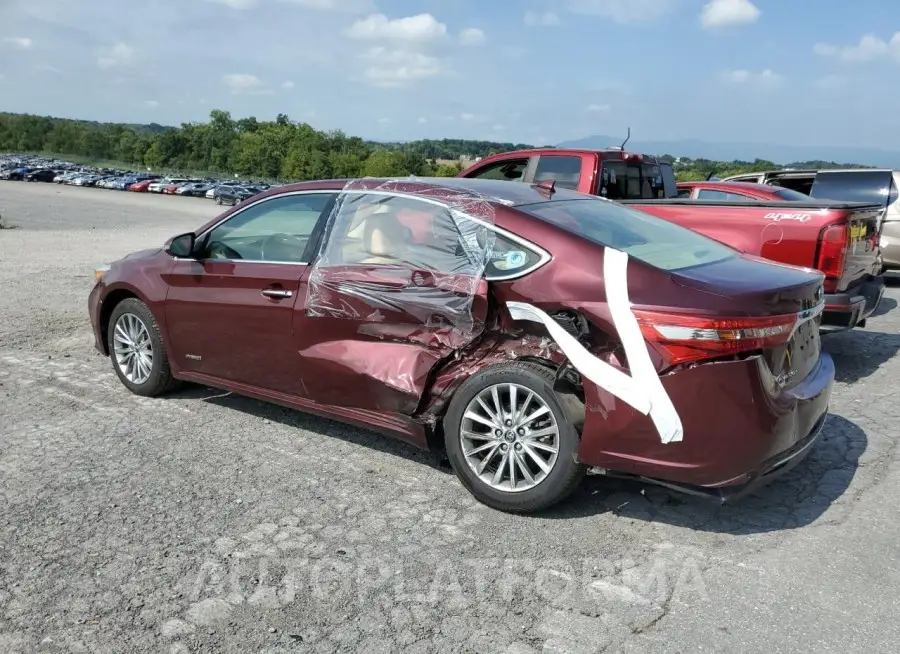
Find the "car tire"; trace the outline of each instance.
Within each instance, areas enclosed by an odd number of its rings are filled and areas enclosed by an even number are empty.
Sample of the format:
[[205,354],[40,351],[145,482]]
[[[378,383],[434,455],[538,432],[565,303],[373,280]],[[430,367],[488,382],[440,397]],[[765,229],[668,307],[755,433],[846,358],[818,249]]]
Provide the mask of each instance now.
[[[588,468],[577,461],[580,436],[563,408],[562,397],[554,391],[555,373],[549,367],[530,362],[515,361],[490,367],[467,379],[454,394],[443,420],[444,441],[448,458],[461,483],[483,504],[504,512],[523,513],[539,511],[550,507],[565,499],[577,488]],[[486,403],[496,416],[502,413],[508,420],[515,414],[541,415],[531,421],[500,425],[493,421],[491,428],[467,417],[474,410],[481,417],[489,417],[479,399]],[[487,430],[486,436],[493,432],[494,438],[471,439],[472,430]],[[511,456],[515,472],[511,474],[507,464]],[[513,397],[520,403],[524,394],[525,404],[513,406]],[[540,466],[534,456],[539,456],[545,465]],[[546,431],[551,435],[531,438]],[[479,449],[488,453],[479,458]],[[516,395],[512,396],[511,387],[515,388]],[[555,446],[555,455],[548,453]],[[533,478],[527,479],[526,470]]]
[[[173,389],[178,384],[171,372],[159,326],[149,308],[137,298],[128,298],[117,304],[112,311],[108,322],[107,341],[113,368],[120,380],[131,392],[141,396],[152,397],[161,395]],[[135,365],[129,366],[128,361],[134,361]],[[138,360],[142,362],[141,366],[136,365]],[[149,366],[146,360],[149,352]]]

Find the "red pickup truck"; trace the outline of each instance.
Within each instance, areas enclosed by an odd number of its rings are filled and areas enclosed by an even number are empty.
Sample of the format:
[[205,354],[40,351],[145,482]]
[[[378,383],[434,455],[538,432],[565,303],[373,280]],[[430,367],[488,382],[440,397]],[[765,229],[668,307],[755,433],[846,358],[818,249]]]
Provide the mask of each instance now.
[[616,149],[600,150],[542,148],[496,154],[481,160],[460,173],[459,177],[498,179],[567,188],[617,201],[691,229],[741,251],[785,264],[818,269],[825,274],[826,305],[822,320],[821,331],[838,331],[865,326],[865,321],[876,309],[884,292],[884,278],[880,276],[879,246],[881,206],[863,203],[822,201],[773,201],[724,199],[706,200],[679,198],[672,166],[654,157]]

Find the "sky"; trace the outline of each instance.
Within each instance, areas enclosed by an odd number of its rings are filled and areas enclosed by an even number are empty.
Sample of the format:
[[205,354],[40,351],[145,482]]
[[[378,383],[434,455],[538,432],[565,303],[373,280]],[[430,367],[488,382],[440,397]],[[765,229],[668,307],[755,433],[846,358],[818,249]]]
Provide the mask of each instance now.
[[106,121],[177,124],[206,120],[211,109],[227,109],[233,116],[272,119],[280,112],[321,129],[334,129],[371,139],[465,138],[546,144],[598,134],[622,136],[630,125],[634,138],[670,140],[690,138],[707,141],[847,145],[900,149],[900,4],[895,0],[591,0],[146,0],[0,0],[0,110]]

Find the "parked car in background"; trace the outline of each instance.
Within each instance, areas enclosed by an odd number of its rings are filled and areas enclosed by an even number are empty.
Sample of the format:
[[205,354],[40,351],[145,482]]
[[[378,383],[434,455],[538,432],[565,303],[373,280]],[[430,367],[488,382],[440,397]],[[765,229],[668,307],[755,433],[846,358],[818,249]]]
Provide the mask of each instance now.
[[697,181],[693,182],[677,182],[678,197],[684,199],[737,201],[750,200],[781,201],[811,201],[811,196],[786,188],[767,184],[742,182],[708,181]]
[[832,359],[821,351],[817,325],[823,306],[823,274],[747,256],[697,233],[622,205],[570,191],[488,180],[419,178],[399,181],[376,180],[306,182],[269,191],[158,248],[132,254],[100,270],[88,304],[98,350],[109,357],[122,383],[136,395],[163,395],[177,379],[193,381],[375,429],[425,448],[444,446],[460,481],[481,501],[504,511],[533,511],[563,500],[588,470],[658,482],[677,489],[726,500],[747,493],[790,469],[812,449],[825,419],[834,376]]
[[542,149],[493,155],[460,173],[460,177],[481,178],[515,177],[519,182],[543,184],[550,193],[560,186],[617,201],[691,229],[748,254],[760,256],[781,263],[818,269],[825,274],[826,307],[822,320],[823,331],[838,331],[865,326],[865,321],[877,308],[885,289],[879,249],[882,206],[873,203],[843,202],[808,198],[804,200],[730,198],[696,199],[674,197],[680,192],[674,180],[668,181],[670,172],[654,158],[618,150],[607,151]]
[[215,198],[216,204],[223,205],[236,205],[260,193],[255,189],[237,186],[224,186],[218,188]]
[[25,175],[25,181],[34,182],[51,182],[55,179],[57,172],[50,169],[39,169],[37,170],[31,171]]

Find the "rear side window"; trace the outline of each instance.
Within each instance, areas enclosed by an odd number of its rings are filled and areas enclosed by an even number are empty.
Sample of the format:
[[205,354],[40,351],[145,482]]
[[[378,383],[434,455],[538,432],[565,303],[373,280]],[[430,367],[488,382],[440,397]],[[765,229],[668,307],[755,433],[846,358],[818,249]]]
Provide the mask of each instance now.
[[698,191],[697,198],[699,200],[739,201],[745,201],[752,199],[745,195],[734,193],[729,193],[724,191],[709,189],[702,189]]
[[651,215],[631,209],[617,203],[598,199],[553,201],[516,207],[565,230],[595,243],[623,251],[632,257],[662,270],[673,271],[723,260],[737,256],[735,250],[694,232]]
[[534,183],[551,180],[555,181],[557,186],[573,190],[577,190],[580,182],[582,162],[581,157],[557,155],[541,155],[538,161],[534,178]]
[[848,202],[863,202],[882,205],[886,207],[890,201],[893,176],[892,171],[872,171],[860,170],[858,171],[832,172],[822,171],[817,175],[810,194],[817,199],[825,199]]
[[496,234],[490,247],[484,274],[485,278],[490,281],[497,281],[518,276],[538,265],[543,257],[532,249],[501,234]]
[[493,164],[487,165],[466,176],[470,178],[487,179],[506,181],[522,181],[528,164],[528,158],[519,159],[505,160]]

